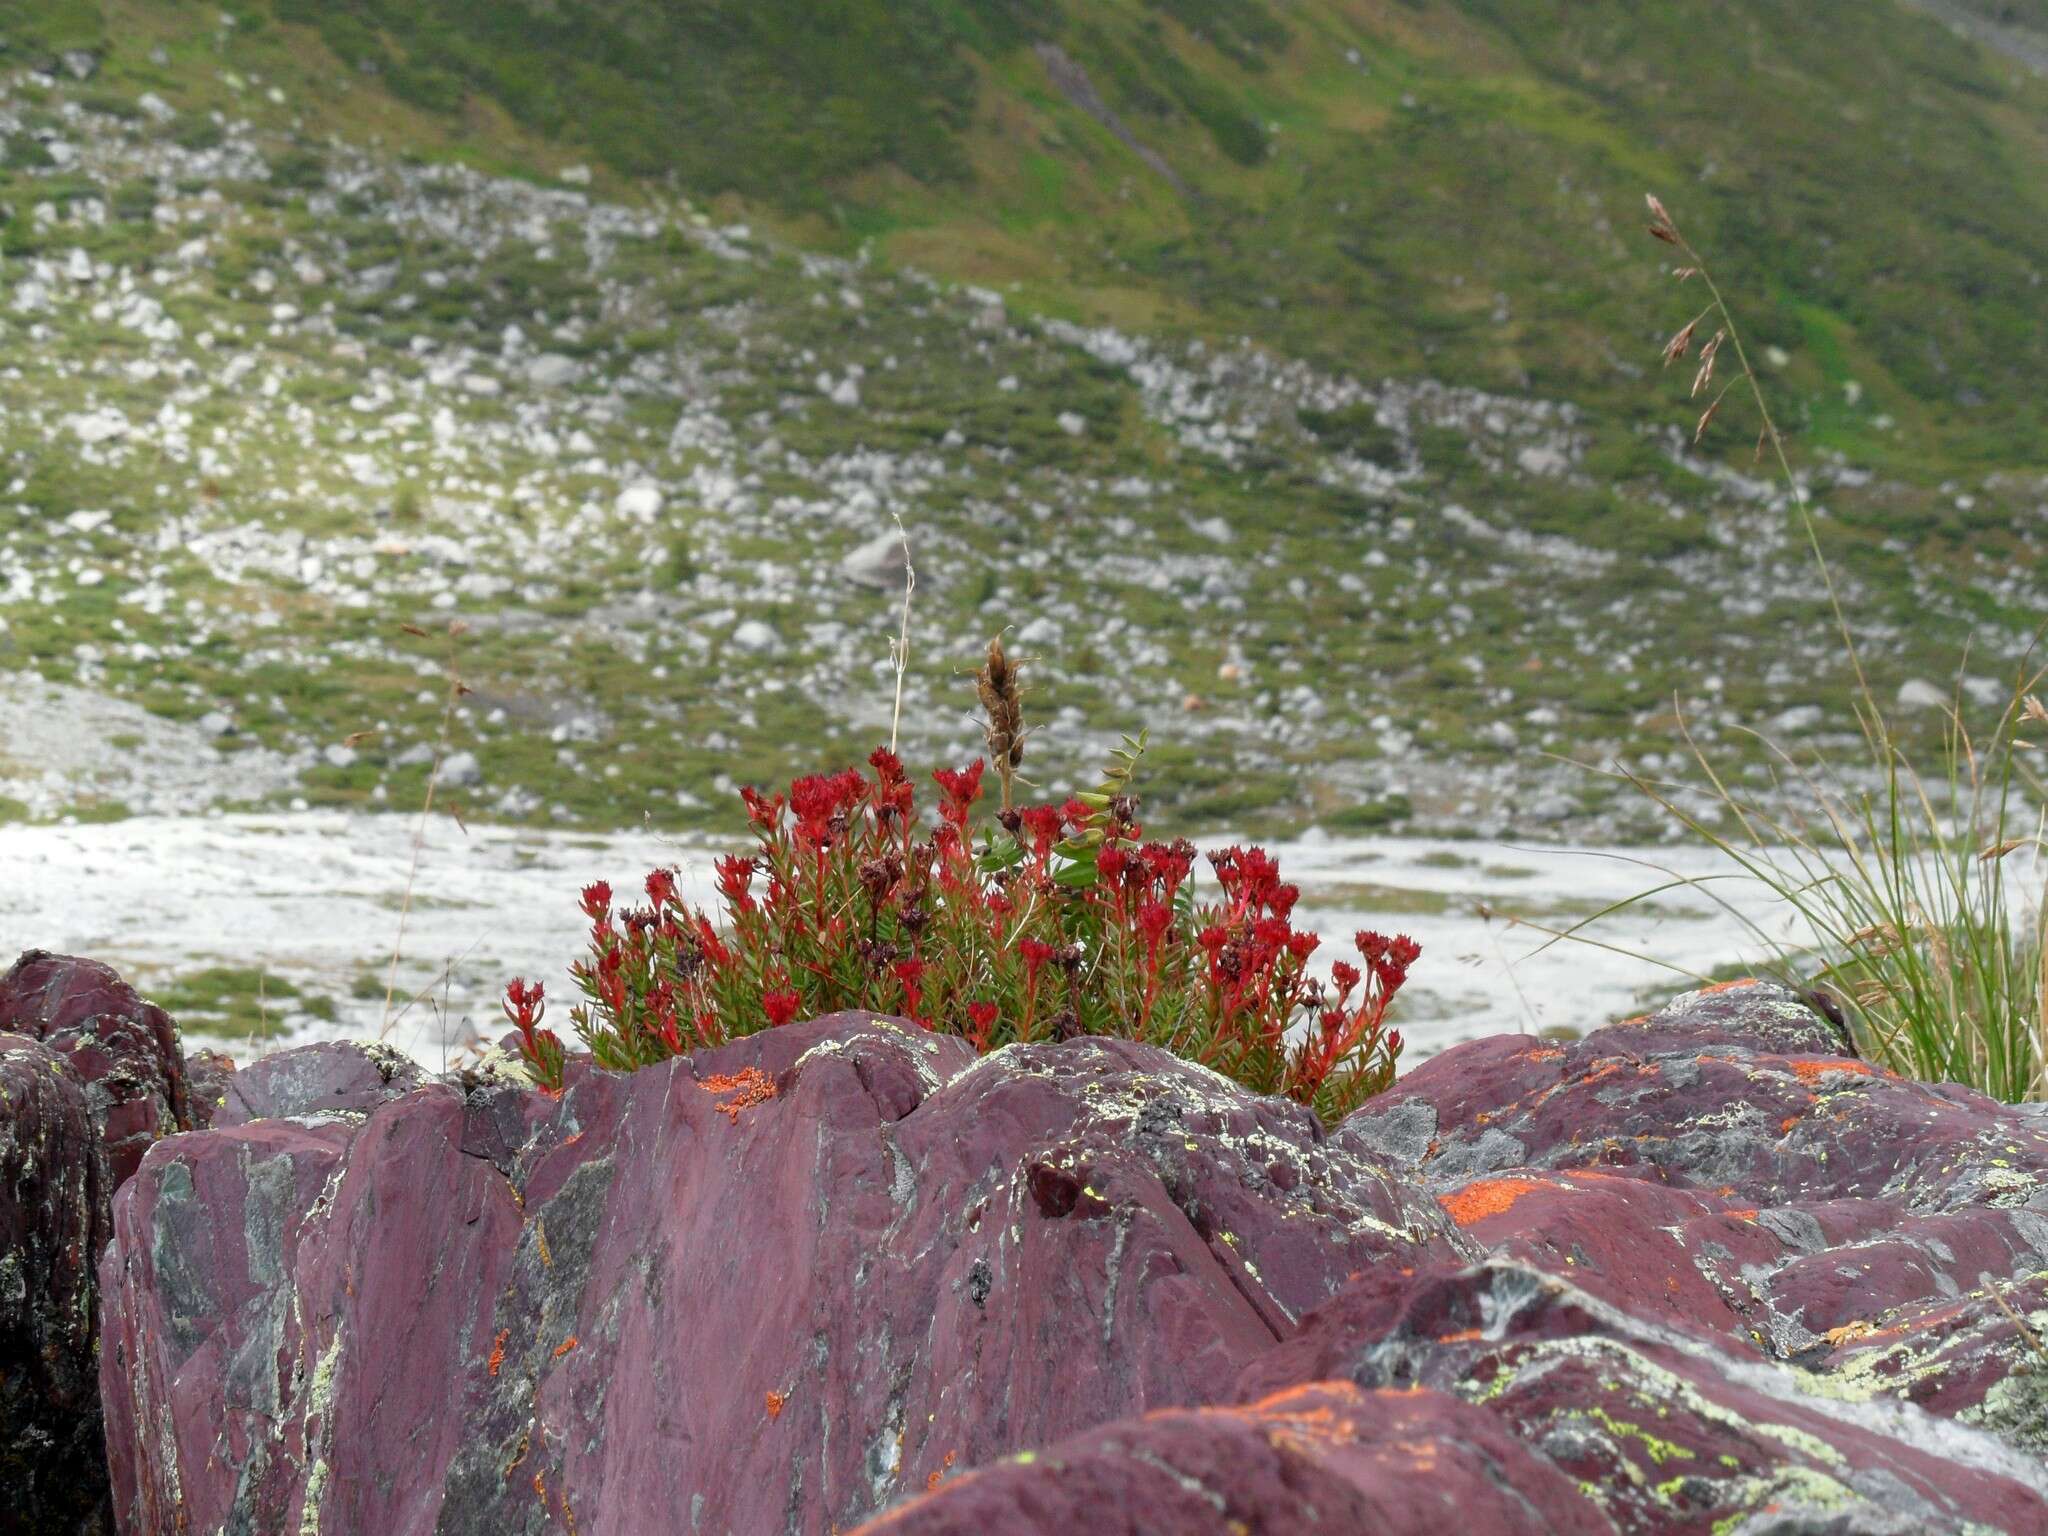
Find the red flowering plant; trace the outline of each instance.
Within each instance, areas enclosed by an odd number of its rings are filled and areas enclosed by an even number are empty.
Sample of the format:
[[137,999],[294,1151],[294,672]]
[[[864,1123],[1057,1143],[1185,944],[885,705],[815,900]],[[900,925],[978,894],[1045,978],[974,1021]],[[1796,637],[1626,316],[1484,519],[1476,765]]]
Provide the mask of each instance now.
[[[985,811],[985,761],[934,773],[936,819],[920,819],[914,784],[893,752],[877,749],[867,768],[796,779],[785,795],[743,790],[754,849],[716,862],[719,920],[679,900],[675,872],[659,868],[646,877],[645,903],[619,908],[604,884],[583,891],[591,947],[571,968],[584,1000],[570,1018],[599,1066],[624,1070],[833,1010],[868,1010],[962,1036],[984,1053],[1007,1045],[1095,1034],[1142,1039],[1209,1066],[1258,1092],[1289,1095],[1333,1122],[1392,1081],[1403,1042],[1385,1018],[1420,949],[1406,936],[1356,935],[1362,967],[1339,961],[1326,983],[1307,969],[1320,940],[1291,922],[1299,893],[1262,849],[1231,848],[1208,855],[1220,893],[1197,898],[1192,844],[1147,840],[1128,783],[1143,741],[1127,742],[1100,787],[1058,805],[1009,806],[1014,751],[997,757],[1002,807]],[[539,988],[515,982],[506,1005],[537,1081],[559,1090],[562,1048],[538,1023]]]

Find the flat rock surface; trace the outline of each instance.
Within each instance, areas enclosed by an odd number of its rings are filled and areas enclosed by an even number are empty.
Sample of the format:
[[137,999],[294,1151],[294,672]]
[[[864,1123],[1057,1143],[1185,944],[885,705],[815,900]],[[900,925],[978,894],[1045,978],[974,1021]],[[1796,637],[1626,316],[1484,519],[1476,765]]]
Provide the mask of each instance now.
[[559,1101],[504,1080],[373,1084],[369,1058],[276,1056],[236,1122],[159,1145],[116,1203],[101,1364],[117,1507],[125,1530],[834,1532],[1284,1531],[2048,1530],[2042,1390],[2027,1338],[2048,1329],[2048,1127],[1962,1090],[1900,1081],[1868,1066],[1794,994],[1760,984],[1687,995],[1660,1014],[1565,1045],[1512,1036],[1440,1055],[1336,1130],[1142,1046],[1092,1039],[973,1057],[962,1043],[868,1016],[835,1015],[620,1078],[575,1064]]

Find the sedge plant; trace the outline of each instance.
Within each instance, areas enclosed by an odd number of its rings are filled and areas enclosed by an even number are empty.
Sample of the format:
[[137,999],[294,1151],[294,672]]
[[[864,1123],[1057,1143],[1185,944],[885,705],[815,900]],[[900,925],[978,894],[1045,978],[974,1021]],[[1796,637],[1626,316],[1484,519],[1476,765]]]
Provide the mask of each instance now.
[[[1989,731],[1971,732],[1959,698],[1946,710],[1940,751],[1930,760],[1911,751],[1879,705],[1846,617],[1834,571],[1731,309],[1701,253],[1654,195],[1648,234],[1683,256],[1673,276],[1704,291],[1707,303],[1665,343],[1666,366],[1697,353],[1691,393],[1705,400],[1693,432],[1699,444],[1732,395],[1757,417],[1756,456],[1773,458],[1824,586],[1850,671],[1862,751],[1852,765],[1797,755],[1766,739],[1770,772],[1761,792],[1745,791],[1720,772],[1681,718],[1681,732],[1706,789],[1708,813],[1693,809],[1676,788],[1621,768],[1620,775],[1797,918],[1801,940],[1788,943],[1722,896],[1712,877],[1671,881],[1700,889],[1743,920],[1763,951],[1763,967],[1799,985],[1823,987],[1865,1055],[1902,1074],[1967,1084],[2006,1101],[2041,1098],[2048,1085],[2048,945],[2044,945],[2042,785],[2026,756],[2048,740],[2048,713],[2039,696],[2044,671],[2029,659],[2016,676],[2011,699]],[[1723,355],[1735,359],[1725,383],[1713,385]],[[1613,908],[1556,936],[1574,938]],[[1672,888],[1668,884],[1617,905],[1624,907]]]

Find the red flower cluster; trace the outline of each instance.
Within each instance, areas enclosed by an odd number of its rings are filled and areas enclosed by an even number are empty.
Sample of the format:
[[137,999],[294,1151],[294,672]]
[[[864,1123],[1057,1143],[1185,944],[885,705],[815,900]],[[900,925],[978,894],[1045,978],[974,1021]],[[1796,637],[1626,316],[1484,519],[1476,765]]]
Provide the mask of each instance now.
[[[757,847],[714,864],[722,924],[681,902],[673,870],[648,875],[645,906],[619,911],[602,881],[582,891],[591,951],[570,968],[586,1003],[571,1016],[599,1066],[624,1069],[838,1009],[871,1010],[963,1036],[978,1050],[1089,1033],[1141,1038],[1211,1065],[1260,1091],[1289,1094],[1334,1119],[1392,1080],[1402,1041],[1383,1020],[1418,951],[1410,939],[1357,936],[1365,971],[1340,961],[1328,986],[1306,973],[1319,939],[1291,925],[1299,893],[1262,848],[1230,848],[1210,855],[1221,899],[1196,902],[1191,843],[1146,841],[1133,802],[1115,784],[1057,805],[1005,810],[977,834],[985,764],[936,771],[937,826],[923,830],[912,784],[894,753],[877,750],[868,767],[796,779],[785,796],[742,791]],[[519,1025],[529,992],[534,1017],[521,1028],[522,1047],[544,1082],[560,1083],[560,1051],[537,1023],[539,988],[507,990],[507,1014]]]
[[545,1012],[544,984],[537,982],[529,984],[521,978],[515,978],[506,986],[503,1007],[506,1017],[519,1033],[521,1054],[533,1065],[538,1079],[544,1087],[559,1088],[564,1052],[559,1038],[552,1032],[538,1027]]

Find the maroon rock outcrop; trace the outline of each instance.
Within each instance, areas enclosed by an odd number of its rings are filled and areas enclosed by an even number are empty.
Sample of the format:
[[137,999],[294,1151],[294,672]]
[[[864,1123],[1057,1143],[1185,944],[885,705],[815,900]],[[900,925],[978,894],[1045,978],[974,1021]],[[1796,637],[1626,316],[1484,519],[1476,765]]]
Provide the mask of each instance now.
[[[1850,1057],[1834,1028],[1791,992],[1750,983],[1690,994],[1655,1016],[1600,1031],[1570,1046],[1513,1036],[1472,1043],[1428,1062],[1334,1133],[1333,1145],[1380,1154],[1427,1189],[1488,1260],[1366,1271],[1242,1374],[1230,1398],[1260,1406],[1305,1383],[1467,1404],[1583,1491],[1585,1504],[1618,1531],[2047,1531],[2048,1363],[2037,1357],[2048,1308],[2048,1125],[1961,1088],[1901,1081]],[[871,1529],[1017,1536],[1072,1527],[1059,1513],[1069,1465],[1093,1467],[1132,1425],[1110,1425],[907,1506]],[[1470,1425],[1447,1420],[1442,1435],[1414,1439],[1409,1476],[1444,1464],[1443,1440],[1477,1457]],[[1499,1484],[1457,1471],[1461,1498]],[[1213,1508],[1228,1491],[1190,1471]],[[1357,1529],[1434,1530],[1428,1522]]]
[[975,1058],[960,1041],[857,1015],[788,1027],[621,1078],[575,1063],[560,1101],[498,1082],[371,1083],[345,1052],[277,1057],[215,1130],[160,1144],[116,1202],[101,1372],[123,1530],[318,1530],[332,1536],[560,1530],[585,1532],[979,1532],[1518,1531],[2048,1531],[2039,1382],[2026,1353],[2048,1324],[2048,1126],[1963,1091],[1895,1080],[1850,1057],[1830,1026],[1789,992],[1756,986],[1690,995],[1657,1016],[1564,1046],[1524,1038],[1476,1042],[1433,1060],[1336,1130],[1145,1047],[1093,1038]]
[[247,1528],[402,1534],[576,1527],[585,1532],[828,1530],[850,1526],[929,1478],[1140,1410],[1206,1402],[1357,1270],[1464,1252],[1435,1202],[1386,1178],[1379,1160],[1333,1149],[1308,1110],[1247,1097],[1213,1075],[1127,1042],[1091,1040],[977,1060],[960,1040],[850,1015],[789,1027],[624,1077],[574,1067],[565,1097],[431,1084],[372,1109],[359,1126],[329,1117],[258,1120],[164,1143],[121,1197],[103,1275],[111,1306],[103,1364],[117,1502],[127,1530]]
[[176,1027],[166,1011],[142,999],[112,968],[91,960],[30,949],[0,979],[0,1028],[40,1040],[70,1062],[84,1086],[105,1146],[108,1165],[117,1187],[132,1174],[151,1144],[163,1136],[195,1127]]
[[85,1089],[63,1057],[24,1035],[0,1032],[0,1491],[0,1532],[93,1533],[112,1531],[98,1398],[96,1261],[109,1230],[110,1181]]

